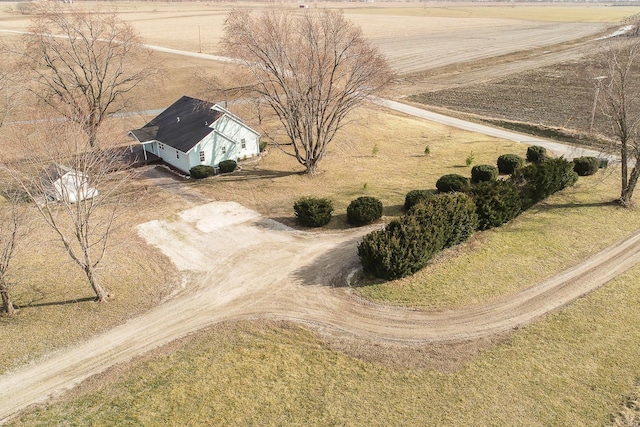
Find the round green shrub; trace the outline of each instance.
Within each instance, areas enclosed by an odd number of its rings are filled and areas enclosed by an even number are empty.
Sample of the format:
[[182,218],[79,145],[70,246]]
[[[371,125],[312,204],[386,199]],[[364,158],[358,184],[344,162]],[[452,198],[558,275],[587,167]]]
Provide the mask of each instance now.
[[515,154],[503,154],[498,157],[497,162],[497,167],[500,174],[505,174],[509,175],[513,173],[516,169],[523,166],[525,162],[523,158]]
[[219,163],[220,174],[221,173],[229,173],[235,171],[235,170],[237,166],[237,162],[233,160],[224,160]]
[[463,192],[469,189],[469,182],[468,178],[458,174],[448,174],[440,177],[436,183],[436,187],[438,191],[443,193],[456,192]]
[[498,168],[492,165],[483,164],[474,166],[471,171],[471,182],[475,184],[480,183],[478,182],[492,181],[496,180],[498,176]]
[[195,179],[202,179],[206,178],[215,174],[215,169],[213,166],[205,165],[197,165],[190,169],[190,176]]
[[574,164],[573,169],[579,176],[587,176],[595,174],[598,170],[600,166],[600,159],[595,157],[587,156],[582,157],[574,158],[572,163]]
[[539,146],[529,146],[527,149],[526,159],[530,162],[537,163],[545,161],[547,158],[547,151],[545,147]]
[[421,201],[426,200],[432,196],[433,192],[429,190],[411,190],[406,194],[405,199],[404,207],[405,211],[409,210],[415,205]]
[[437,233],[437,226],[426,229],[412,216],[406,215],[391,222],[382,230],[376,230],[363,237],[358,246],[358,255],[361,261],[364,272],[382,279],[391,280],[407,276],[414,273],[424,267],[432,256],[442,248],[442,238]]
[[293,206],[295,213],[297,219],[301,225],[309,227],[321,227],[330,222],[333,210],[333,205],[331,200],[325,198],[303,197],[296,201]]
[[363,225],[371,223],[381,218],[382,217],[383,207],[382,202],[376,198],[369,196],[361,196],[351,202],[347,208],[347,220],[350,225]]
[[506,181],[499,180],[495,181],[482,182],[474,186],[470,191],[471,196],[475,204],[478,217],[478,229],[483,230],[498,227],[516,217],[522,211],[522,205],[519,192],[513,181]]

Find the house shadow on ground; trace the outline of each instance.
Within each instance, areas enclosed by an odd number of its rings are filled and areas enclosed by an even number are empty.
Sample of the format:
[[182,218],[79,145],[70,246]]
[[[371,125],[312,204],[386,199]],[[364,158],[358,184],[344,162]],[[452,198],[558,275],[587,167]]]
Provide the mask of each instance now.
[[281,171],[258,169],[240,169],[242,170],[237,170],[231,173],[217,175],[211,178],[226,182],[251,181],[254,180],[271,180],[296,175],[301,175],[301,172],[291,171]]

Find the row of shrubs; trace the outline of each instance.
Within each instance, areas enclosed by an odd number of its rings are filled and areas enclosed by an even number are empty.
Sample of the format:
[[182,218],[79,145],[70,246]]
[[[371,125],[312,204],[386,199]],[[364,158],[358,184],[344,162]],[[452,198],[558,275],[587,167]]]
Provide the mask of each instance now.
[[[607,164],[594,157],[581,157],[570,162],[561,158],[555,159],[548,157],[544,148],[534,146],[528,148],[526,160],[514,154],[501,155],[497,161],[497,167],[492,165],[478,165],[471,169],[471,179],[457,174],[443,175],[436,184],[439,195],[430,190],[413,190],[406,194],[404,206],[406,214],[388,224],[385,228],[368,234],[358,246],[358,253],[365,272],[384,279],[391,280],[410,275],[423,268],[434,255],[446,248],[462,243],[477,230],[484,230],[497,227],[511,220],[530,207],[554,193],[574,184],[579,177],[592,174]],[[294,210],[300,224],[311,227],[321,227],[330,221],[334,206],[329,199],[308,197],[295,201]],[[375,197],[363,196],[352,201],[347,209],[347,222],[356,226],[368,224],[382,218],[383,204]],[[497,180],[499,174],[511,174],[507,180]]]
[[478,221],[475,205],[468,195],[461,193],[449,193],[434,196],[423,202],[413,206],[407,214],[391,222],[383,229],[368,234],[358,246],[358,253],[365,272],[387,280],[399,278],[413,273],[423,268],[434,255],[446,248],[463,242],[477,229]]
[[[216,171],[214,167],[209,165],[197,165],[190,169],[190,176],[195,179],[203,179],[215,175]],[[235,171],[237,166],[237,162],[233,160],[224,160],[219,163],[219,173],[229,173]]]
[[[534,149],[527,157],[530,163],[525,166],[525,160],[515,155],[499,156],[498,167],[490,165],[478,165],[472,169],[471,179],[455,174],[446,175],[440,178],[436,185],[439,195],[429,190],[413,190],[406,194],[404,207],[407,212],[403,217],[393,221],[383,229],[368,234],[358,246],[358,253],[365,272],[387,280],[395,279],[412,274],[424,267],[435,254],[448,247],[462,242],[477,230],[484,230],[502,225],[543,199],[556,192],[574,184],[580,175],[594,173],[601,165],[599,160],[594,158],[581,158],[571,162],[561,159],[549,158],[544,150]],[[511,176],[504,180],[497,180],[498,174],[511,170]]]

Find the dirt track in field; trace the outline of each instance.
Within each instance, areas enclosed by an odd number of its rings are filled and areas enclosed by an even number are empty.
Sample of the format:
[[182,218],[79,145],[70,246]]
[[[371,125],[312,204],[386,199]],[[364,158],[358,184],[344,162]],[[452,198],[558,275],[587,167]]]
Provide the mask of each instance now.
[[55,353],[39,363],[0,377],[0,422],[29,405],[60,394],[93,375],[195,331],[223,321],[258,319],[284,319],[310,325],[330,338],[337,336],[381,344],[396,343],[419,345],[430,343],[457,342],[489,336],[520,327],[585,295],[640,262],[640,231],[568,270],[532,288],[481,305],[440,312],[428,312],[373,304],[354,297],[346,284],[350,273],[359,266],[356,251],[357,241],[371,229],[364,228],[335,233],[313,233],[294,230],[260,215],[234,202],[213,202],[179,213],[179,219],[170,221],[153,221],[139,226],[140,234],[172,259],[188,280],[182,293],[145,314],[73,348]]

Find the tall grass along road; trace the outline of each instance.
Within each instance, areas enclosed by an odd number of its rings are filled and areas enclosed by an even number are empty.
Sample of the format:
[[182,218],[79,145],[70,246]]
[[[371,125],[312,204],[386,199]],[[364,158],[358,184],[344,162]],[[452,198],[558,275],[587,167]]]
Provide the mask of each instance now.
[[190,281],[184,293],[143,315],[75,347],[55,353],[36,363],[0,377],[0,423],[7,420],[29,405],[59,394],[91,376],[197,330],[222,321],[264,318],[286,319],[319,326],[325,333],[345,335],[380,342],[428,343],[464,340],[489,335],[521,326],[572,301],[604,284],[640,261],[640,231],[588,259],[582,263],[536,286],[486,304],[441,312],[425,312],[365,303],[350,297],[348,288],[336,289],[358,265],[355,247],[358,241],[370,228],[323,234],[302,232],[290,229],[234,202],[214,202],[179,213],[178,220],[149,222],[139,226],[139,233],[169,257]]

